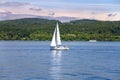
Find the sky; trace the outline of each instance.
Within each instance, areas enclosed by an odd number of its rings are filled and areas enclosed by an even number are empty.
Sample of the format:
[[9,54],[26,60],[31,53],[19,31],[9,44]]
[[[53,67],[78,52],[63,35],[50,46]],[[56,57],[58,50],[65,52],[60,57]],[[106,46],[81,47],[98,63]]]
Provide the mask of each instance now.
[[120,20],[120,0],[0,0],[0,20],[7,20],[23,18],[41,18],[54,19],[59,20],[65,22],[72,20],[85,19],[90,19],[106,21],[115,21]]

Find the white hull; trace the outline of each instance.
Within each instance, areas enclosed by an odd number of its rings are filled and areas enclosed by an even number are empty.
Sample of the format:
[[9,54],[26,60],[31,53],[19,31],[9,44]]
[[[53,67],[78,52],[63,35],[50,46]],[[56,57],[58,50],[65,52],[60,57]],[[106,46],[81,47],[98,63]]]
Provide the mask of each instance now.
[[89,40],[89,42],[98,42],[95,40]]
[[68,50],[70,49],[66,46],[54,46],[56,47],[51,47],[51,50]]

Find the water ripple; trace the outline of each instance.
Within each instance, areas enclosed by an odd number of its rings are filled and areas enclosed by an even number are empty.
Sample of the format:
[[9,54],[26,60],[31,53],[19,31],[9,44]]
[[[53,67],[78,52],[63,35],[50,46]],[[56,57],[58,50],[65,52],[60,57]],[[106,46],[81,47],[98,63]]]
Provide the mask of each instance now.
[[110,80],[112,79],[100,77],[90,77],[85,79],[86,80]]
[[63,73],[63,75],[74,76],[79,76],[77,74],[67,73]]
[[107,72],[112,73],[120,74],[120,70],[110,70]]
[[76,74],[83,75],[87,75],[85,76],[89,75],[93,75],[94,74],[84,73],[78,73]]
[[26,80],[50,80],[50,79],[43,77],[30,77],[32,78],[23,79]]

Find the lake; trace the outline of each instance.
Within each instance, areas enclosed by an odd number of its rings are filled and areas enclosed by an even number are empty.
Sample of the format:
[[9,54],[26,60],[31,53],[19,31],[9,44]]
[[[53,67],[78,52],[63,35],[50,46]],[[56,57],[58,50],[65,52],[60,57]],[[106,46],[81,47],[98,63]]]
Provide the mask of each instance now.
[[72,41],[64,42],[62,43],[70,47],[70,50],[64,51],[51,51],[49,45],[50,45],[50,41],[0,41],[0,80],[120,80],[120,42],[98,42],[92,43],[88,42]]

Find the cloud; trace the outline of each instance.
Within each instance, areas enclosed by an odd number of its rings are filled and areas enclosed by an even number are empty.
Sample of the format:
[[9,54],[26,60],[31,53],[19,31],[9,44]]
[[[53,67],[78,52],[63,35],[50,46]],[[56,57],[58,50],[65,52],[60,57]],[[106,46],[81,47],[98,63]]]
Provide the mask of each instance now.
[[56,14],[53,12],[48,13],[49,16],[54,16]]
[[12,14],[12,12],[7,11],[1,12],[0,10],[0,20],[5,20],[12,19],[10,18]]
[[29,8],[30,10],[35,11],[41,11],[43,9],[39,8]]
[[111,17],[113,17],[117,15],[116,13],[114,14],[110,13],[106,16]]
[[56,17],[55,19],[60,21],[63,22],[68,22],[73,20],[77,20],[77,18],[76,17],[72,17],[62,16],[60,17]]
[[28,18],[36,18],[38,17],[34,15],[22,14],[14,14],[10,12],[0,12],[0,20],[11,20],[15,19]]
[[62,16],[60,17],[54,17],[52,16],[56,13],[52,12],[50,12],[48,16],[43,16],[30,14],[15,14],[9,11],[3,10],[0,12],[0,20],[10,20],[24,18],[41,18],[53,20],[60,20],[62,22],[68,22],[72,20],[77,20],[77,18],[73,17]]
[[37,2],[33,3],[28,1],[24,2],[20,1],[22,2],[0,2],[0,19],[3,20],[11,19],[28,18],[41,18],[54,19],[67,22],[67,21],[79,19],[89,19],[106,20],[120,20],[120,5],[108,4],[110,5],[106,4],[78,4],[80,3],[72,4],[73,3],[68,4],[64,3],[63,6],[61,3],[53,4],[53,3],[49,5],[50,4],[42,3],[35,3]]
[[28,5],[31,3],[19,2],[2,2],[1,4],[0,2],[0,6],[5,7],[16,7]]
[[65,16],[58,16],[60,17],[55,16],[57,17],[53,16],[55,17],[47,15],[46,17],[46,15],[42,15],[41,17],[41,15],[27,14],[15,14],[9,11],[4,11],[6,10],[0,12],[0,20],[10,20],[14,19],[27,18],[41,18],[53,20],[60,20],[62,22],[68,22],[72,20],[85,19],[91,19],[98,20],[102,20],[107,21],[105,20],[111,21],[120,20],[120,13],[119,12],[117,13],[118,12],[114,13],[93,13],[93,14],[89,12],[80,13],[79,12],[78,17],[73,17],[67,16],[63,15]]
[[[35,15],[43,15],[43,16],[48,14],[47,10],[46,12],[44,8],[44,10],[41,10],[43,9],[38,6],[34,5],[30,3],[22,2],[3,2],[1,3],[0,4],[0,11],[1,9],[4,10],[9,11],[13,13],[14,14],[22,14]],[[41,11],[42,11],[42,12],[41,13]]]

